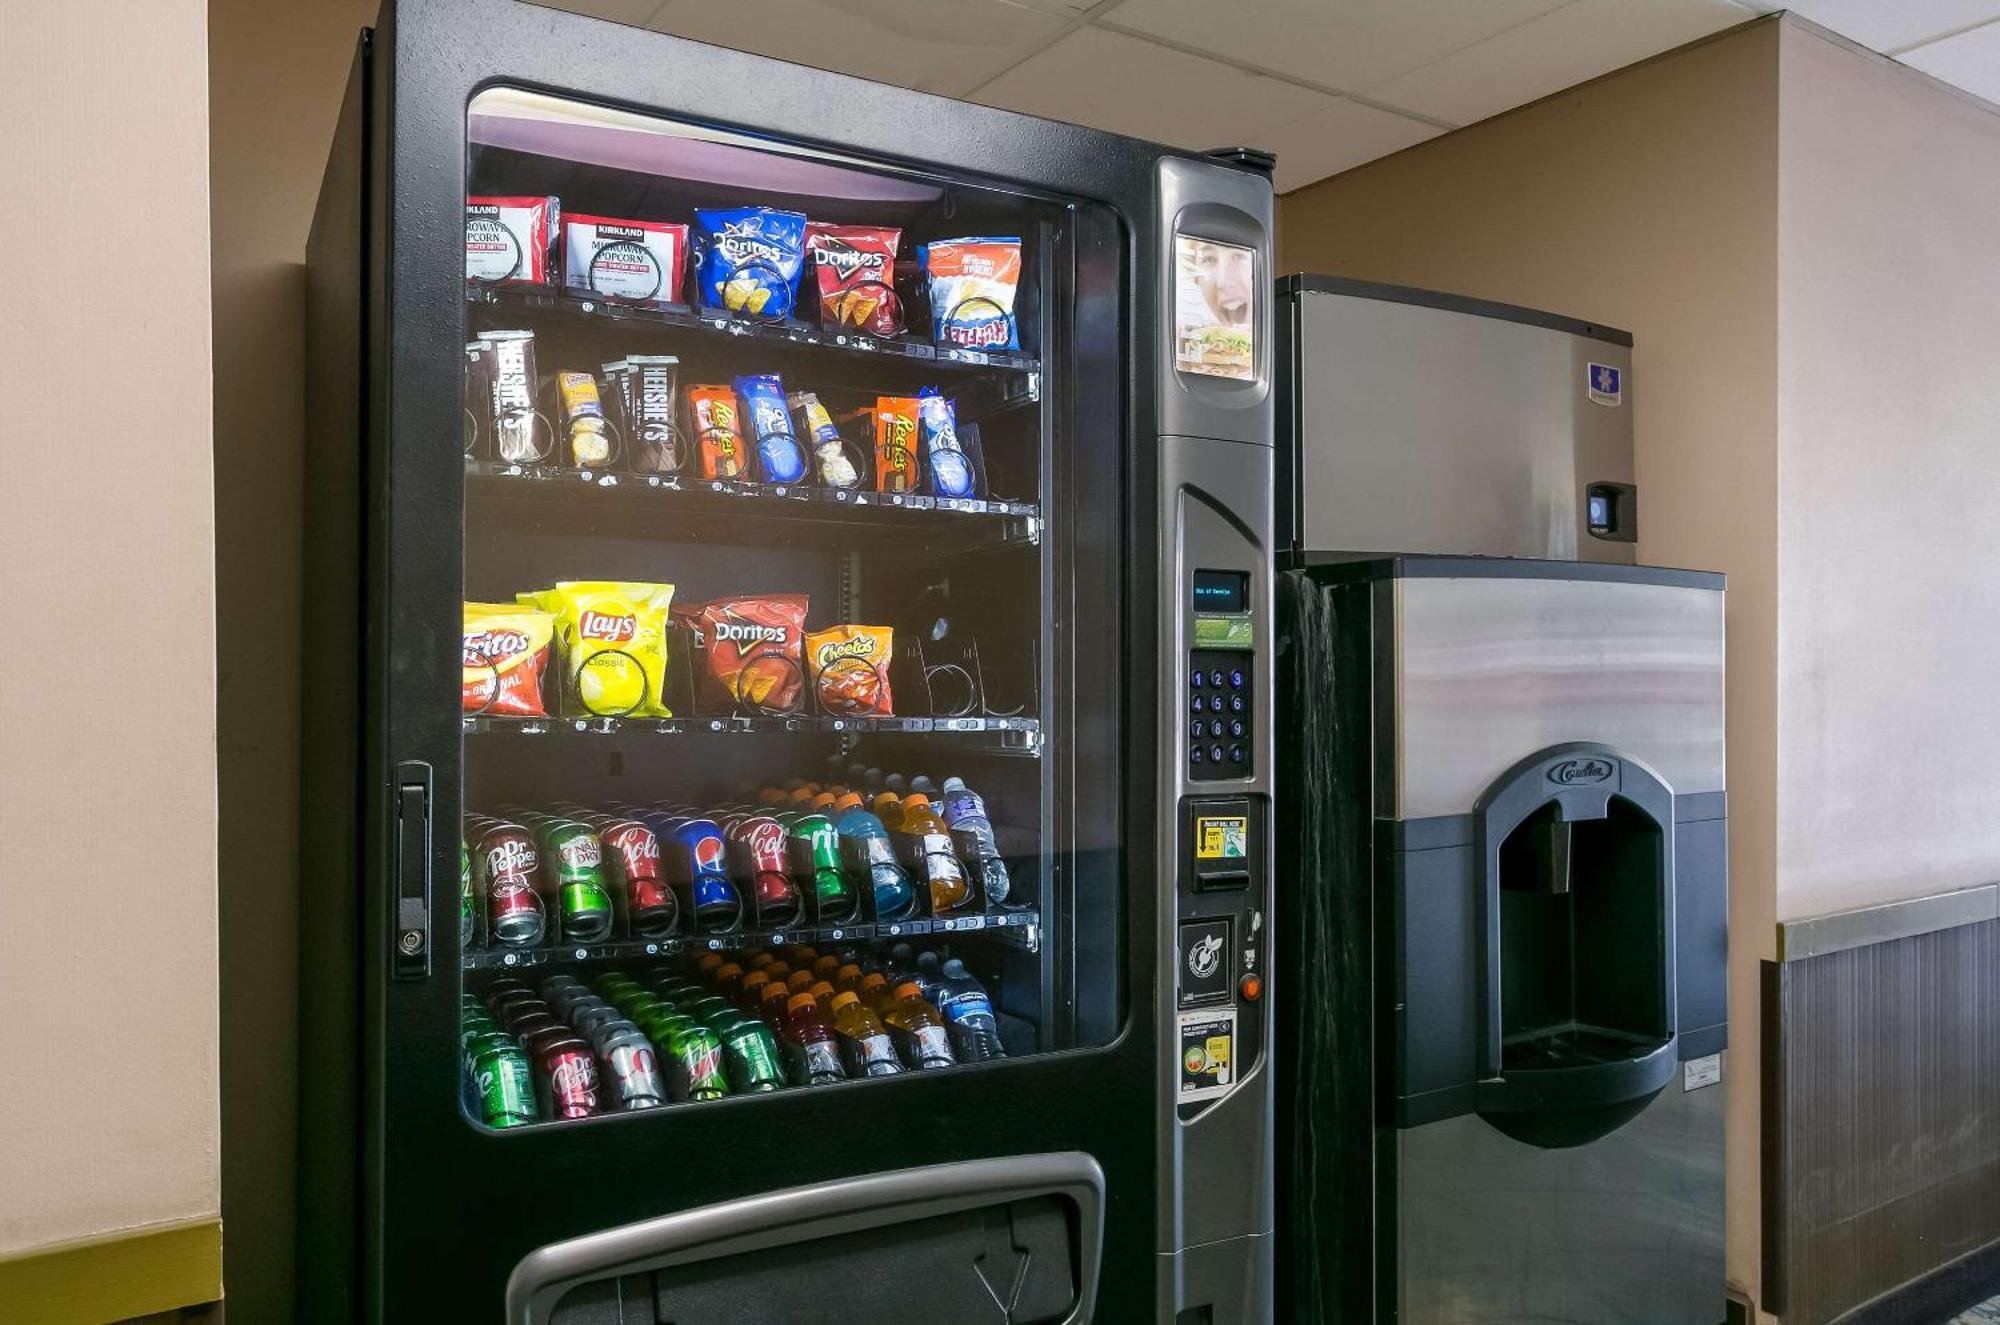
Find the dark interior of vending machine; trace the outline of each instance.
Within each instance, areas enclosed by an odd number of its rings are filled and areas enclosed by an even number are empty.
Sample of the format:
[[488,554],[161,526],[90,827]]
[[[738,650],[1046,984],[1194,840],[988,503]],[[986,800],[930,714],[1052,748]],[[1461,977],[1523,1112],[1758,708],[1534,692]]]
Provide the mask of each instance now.
[[[693,254],[668,298],[622,298],[565,286],[560,255],[543,281],[467,279],[468,352],[493,331],[533,331],[536,425],[550,443],[526,459],[497,453],[487,386],[468,380],[463,589],[468,604],[508,605],[574,581],[671,587],[659,688],[641,701],[585,699],[557,634],[540,687],[540,713],[496,712],[469,698],[464,711],[463,807],[472,884],[465,952],[467,1008],[491,1010],[497,992],[546,991],[550,976],[664,988],[773,958],[796,971],[828,956],[897,978],[956,958],[989,995],[1005,1055],[1014,1057],[1078,1044],[1077,1009],[1104,1021],[1117,993],[1110,963],[1091,961],[1072,940],[1074,872],[1061,868],[1073,790],[1058,704],[1066,684],[1057,583],[1071,511],[1051,491],[1059,442],[1070,263],[1067,203],[915,174],[892,173],[680,124],[593,121],[588,113],[484,114],[473,104],[468,197],[559,198],[560,214],[695,223],[696,208],[767,206],[846,225],[900,229],[893,286],[904,329],[858,335],[823,318],[809,256],[787,316],[702,306]],[[706,925],[683,891],[672,930],[637,933],[621,899],[611,932],[578,941],[553,917],[532,943],[498,935],[477,836],[494,821],[650,812],[663,840],[688,817],[808,812],[820,794],[928,793],[942,818],[946,778],[977,791],[1011,884],[1007,895],[894,919],[859,911],[827,923],[808,904],[779,924],[747,905],[731,925]],[[688,390],[750,374],[778,374],[787,393],[814,393],[861,477],[853,488],[705,475]],[[891,631],[885,692],[860,714],[831,706],[804,655],[763,663],[769,686],[719,695],[697,604],[759,605],[775,595],[802,602],[805,636],[857,623]],[[1018,237],[1017,348],[938,344],[930,288],[914,257],[918,243],[957,236]],[[917,398],[927,387],[949,398],[977,484],[970,496],[873,490],[875,412],[881,398]],[[631,355],[674,357],[683,468],[640,472],[610,366]],[[590,375],[602,402],[609,451],[581,461],[565,449],[566,374]]]

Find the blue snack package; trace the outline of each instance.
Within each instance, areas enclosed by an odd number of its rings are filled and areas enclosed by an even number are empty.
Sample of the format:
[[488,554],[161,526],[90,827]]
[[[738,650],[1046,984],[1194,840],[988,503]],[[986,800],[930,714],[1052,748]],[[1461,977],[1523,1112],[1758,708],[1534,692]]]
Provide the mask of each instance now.
[[700,307],[773,319],[790,317],[795,309],[796,294],[804,262],[807,218],[800,213],[755,206],[695,210],[701,253],[698,273]]
[[937,388],[927,386],[920,391],[918,399],[919,423],[923,452],[935,495],[954,498],[972,497],[975,486],[975,471],[958,438],[954,402],[943,396]]
[[1018,237],[980,236],[933,241],[918,248],[919,263],[927,279],[935,344],[978,350],[1018,350],[1020,346],[1014,307],[1022,264],[1022,243]]
[[734,387],[744,428],[758,457],[762,477],[765,482],[790,485],[799,482],[806,473],[805,455],[792,428],[784,390],[779,375],[743,375],[735,378]]

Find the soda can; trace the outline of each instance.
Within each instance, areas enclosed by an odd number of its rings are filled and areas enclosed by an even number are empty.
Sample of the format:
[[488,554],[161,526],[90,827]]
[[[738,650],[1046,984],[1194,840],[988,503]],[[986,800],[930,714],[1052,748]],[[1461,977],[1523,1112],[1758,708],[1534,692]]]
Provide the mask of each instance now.
[[595,1057],[587,1044],[572,1033],[563,1037],[551,1039],[530,1051],[536,1068],[536,1089],[541,1113],[551,1119],[571,1119],[589,1117],[599,1112],[599,1081]]
[[580,1034],[590,1036],[600,1027],[607,1024],[634,1024],[617,1009],[604,1005],[581,1008],[574,1016],[571,1023]]
[[487,991],[486,1006],[498,1014],[507,1003],[522,1000],[540,1000],[540,995],[527,987],[519,985],[497,985]]
[[724,1022],[740,1017],[742,1012],[731,1002],[717,995],[711,994],[696,1000],[682,1010],[698,1021],[713,1028]]
[[605,1033],[593,1042],[601,1068],[600,1077],[609,1107],[619,1111],[633,1111],[658,1107],[666,1103],[668,1094],[652,1042],[635,1027],[604,1027]]
[[582,1042],[582,1038],[573,1028],[559,1022],[552,1022],[545,1025],[540,1025],[515,1038],[532,1059],[539,1060],[544,1049],[550,1044],[573,1039]]
[[621,888],[632,935],[643,939],[672,935],[678,928],[678,901],[662,875],[660,842],[652,829],[635,818],[606,819],[600,826],[600,838]]
[[540,859],[533,836],[519,824],[497,821],[482,831],[474,854],[475,884],[485,895],[488,933],[493,940],[510,947],[532,946],[542,941],[547,930],[544,904],[534,885]]
[[577,1009],[594,1005],[609,1006],[609,1002],[594,991],[583,986],[556,989],[549,999],[550,1006],[561,1016],[568,1018]]
[[545,830],[544,838],[555,887],[562,940],[571,943],[595,943],[610,937],[614,915],[611,897],[602,872],[602,844],[588,824],[575,819],[553,820]]
[[642,993],[622,1001],[619,1005],[626,1015],[635,1021],[641,1020],[644,1014],[664,1008],[666,1003],[656,995],[649,993]]
[[556,973],[548,976],[541,982],[539,989],[543,996],[553,1001],[559,991],[567,989],[578,989],[585,988],[582,981],[575,976],[567,973]]
[[508,1128],[537,1121],[539,1114],[533,1075],[526,1055],[516,1046],[510,1042],[486,1044],[479,1052],[471,1067],[480,1105],[481,1121],[491,1128]]
[[526,1037],[538,1030],[554,1027],[568,1027],[566,1023],[545,1009],[521,1013],[521,1015],[502,1019],[501,1025],[506,1032],[525,1042]]
[[620,988],[639,989],[638,983],[622,972],[610,971],[601,974],[591,982],[591,987],[600,994],[608,998],[612,997]]
[[765,1025],[736,1013],[733,1021],[714,1029],[722,1045],[726,1074],[732,1093],[763,1093],[777,1091],[783,1086],[785,1079],[775,1038]]
[[461,837],[461,892],[460,899],[461,917],[461,948],[468,948],[472,945],[477,926],[479,908],[472,870],[470,845]]
[[661,1043],[667,1058],[669,1090],[676,1101],[697,1101],[723,1098],[730,1092],[724,1066],[724,1053],[721,1040],[712,1030],[681,1018],[681,1024],[670,1028],[666,1039]]

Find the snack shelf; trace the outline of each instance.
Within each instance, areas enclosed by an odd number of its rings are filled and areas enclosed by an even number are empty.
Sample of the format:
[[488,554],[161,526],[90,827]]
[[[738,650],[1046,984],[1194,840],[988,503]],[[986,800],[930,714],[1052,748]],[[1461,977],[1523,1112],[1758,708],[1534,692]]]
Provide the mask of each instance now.
[[988,736],[1002,749],[1031,752],[1039,749],[1041,733],[1038,719],[1017,716],[919,717],[892,716],[840,718],[808,714],[759,716],[698,716],[674,718],[462,716],[461,725],[464,734],[502,734],[555,737],[637,733],[666,736],[702,734],[739,735],[774,733],[961,735]]
[[624,303],[573,292],[467,283],[467,302],[505,308],[550,311],[615,321],[695,330],[700,333],[795,345],[819,346],[857,355],[914,359],[945,366],[1003,370],[1040,375],[1040,359],[1020,352],[972,349],[937,345],[908,336],[880,337],[828,330],[802,320],[746,318],[678,303]]
[[563,963],[670,958],[696,951],[727,952],[780,946],[795,943],[837,943],[925,936],[981,933],[1029,952],[1039,951],[1042,919],[1039,909],[1026,908],[952,917],[928,917],[893,923],[866,923],[842,926],[807,925],[779,930],[749,929],[727,934],[686,936],[648,940],[625,940],[583,945],[546,944],[527,948],[484,947],[464,951],[461,963],[466,970],[523,970]]
[[691,516],[725,515],[733,519],[747,516],[836,525],[852,531],[874,528],[891,535],[919,528],[938,530],[979,547],[1038,543],[1043,525],[1035,503],[1000,499],[965,499],[816,487],[774,485],[738,480],[703,480],[680,476],[562,468],[557,466],[466,459],[466,476],[496,492],[514,495],[570,494],[609,501],[623,498]]

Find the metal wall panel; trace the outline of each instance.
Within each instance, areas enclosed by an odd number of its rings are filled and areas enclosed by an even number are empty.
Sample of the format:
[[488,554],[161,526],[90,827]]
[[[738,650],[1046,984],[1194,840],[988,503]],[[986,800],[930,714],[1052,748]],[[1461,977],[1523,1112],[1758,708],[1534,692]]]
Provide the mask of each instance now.
[[1765,985],[1768,1065],[1765,1098],[1765,1305],[1790,1325],[1818,1325],[2000,1239],[2000,921],[1989,920],[1767,966]]

